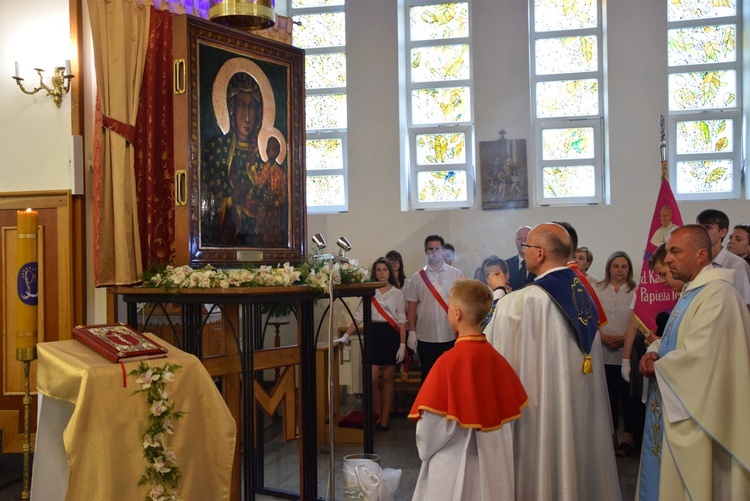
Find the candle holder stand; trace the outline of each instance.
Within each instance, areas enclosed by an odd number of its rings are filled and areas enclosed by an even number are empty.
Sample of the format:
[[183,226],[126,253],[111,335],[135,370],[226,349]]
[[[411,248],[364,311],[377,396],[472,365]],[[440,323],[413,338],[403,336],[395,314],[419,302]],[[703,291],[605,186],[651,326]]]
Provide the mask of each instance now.
[[31,459],[31,433],[30,406],[31,402],[30,385],[30,368],[31,362],[37,358],[36,347],[16,348],[16,359],[24,363],[24,367],[25,389],[23,401],[24,411],[24,440],[22,448],[24,457],[23,470],[23,487],[21,495],[22,500],[30,499]]

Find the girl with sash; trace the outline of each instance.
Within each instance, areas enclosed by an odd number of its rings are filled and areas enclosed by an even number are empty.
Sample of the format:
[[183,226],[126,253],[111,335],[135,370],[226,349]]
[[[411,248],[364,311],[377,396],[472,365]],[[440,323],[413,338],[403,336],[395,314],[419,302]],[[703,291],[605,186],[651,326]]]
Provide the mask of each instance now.
[[[396,365],[404,360],[406,349],[406,304],[403,292],[398,288],[393,270],[388,260],[382,257],[374,262],[371,269],[370,281],[386,283],[383,287],[376,289],[375,296],[371,299],[372,307],[372,315],[371,332],[373,337],[371,358],[372,362],[372,386],[373,410],[380,415],[376,422],[378,431],[387,431],[390,426],[390,416],[393,403],[395,386],[394,379]],[[345,342],[363,320],[363,304],[361,300],[352,322],[340,341]],[[382,371],[382,389],[380,386]]]

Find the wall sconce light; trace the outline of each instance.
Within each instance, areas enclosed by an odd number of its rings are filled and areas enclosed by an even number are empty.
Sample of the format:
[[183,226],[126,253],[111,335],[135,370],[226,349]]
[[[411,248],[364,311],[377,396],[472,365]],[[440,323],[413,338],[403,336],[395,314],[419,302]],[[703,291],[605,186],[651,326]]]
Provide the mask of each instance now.
[[33,68],[39,76],[39,87],[34,88],[33,91],[26,90],[22,83],[24,79],[20,77],[20,66],[18,62],[15,63],[15,76],[13,77],[18,85],[22,92],[29,95],[33,95],[42,90],[46,90],[48,96],[52,96],[53,100],[59,109],[61,105],[63,96],[70,91],[71,81],[75,76],[71,74],[70,61],[66,59],[65,66],[56,67],[51,82],[51,87],[46,85],[43,80],[43,70],[39,68]]

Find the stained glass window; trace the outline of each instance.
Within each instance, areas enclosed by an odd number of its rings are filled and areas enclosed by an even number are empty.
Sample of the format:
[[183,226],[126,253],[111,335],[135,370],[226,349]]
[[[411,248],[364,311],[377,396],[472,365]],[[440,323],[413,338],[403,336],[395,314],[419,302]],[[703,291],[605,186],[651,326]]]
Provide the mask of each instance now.
[[417,186],[419,202],[435,202],[454,201],[458,200],[467,201],[467,178],[466,171],[423,171],[418,173],[417,178]]
[[465,44],[459,45],[444,45],[428,47],[413,48],[411,52],[411,72],[412,82],[425,82],[439,80],[455,80],[460,79],[465,80],[470,77],[469,61],[467,57],[469,52],[469,46]]
[[599,203],[603,201],[604,138],[604,80],[602,8],[602,0],[534,0],[531,13],[533,30],[531,38],[532,102],[534,120],[535,181],[534,188],[539,204]]
[[581,165],[574,167],[544,167],[543,172],[544,196],[548,199],[588,197],[592,197],[596,195],[595,165]]
[[292,36],[294,45],[305,49],[314,48],[339,47],[345,45],[345,17],[343,12],[330,12],[328,13],[302,15],[294,16],[294,21],[299,22],[302,26],[294,26]]
[[289,0],[289,13],[295,23],[292,32],[293,45],[305,49],[305,80],[306,154],[307,186],[306,196],[308,213],[340,212],[348,209],[346,144],[347,136],[347,81],[345,0]]
[[566,129],[544,129],[542,132],[543,160],[554,160],[592,158],[595,156],[594,145],[595,137],[593,128],[570,128]]
[[436,40],[467,37],[469,33],[469,5],[467,1],[462,3],[444,3],[428,5],[416,5],[410,8],[410,37],[411,41]]
[[346,192],[345,188],[344,177],[340,175],[331,175],[329,176],[308,176],[307,179],[306,193],[308,206],[319,206],[328,207],[345,205],[346,201]]
[[344,165],[343,141],[339,138],[332,138],[330,139],[322,139],[308,140],[306,143],[306,165],[308,170],[317,170],[342,169]]
[[344,53],[327,53],[325,54],[319,54],[307,55],[305,59],[305,74],[306,88],[312,89],[319,88],[346,87],[346,57]]
[[598,0],[534,0],[534,32],[558,31],[594,28],[598,27]]
[[542,118],[571,116],[577,116],[598,115],[599,109],[598,79],[586,79],[583,80],[547,81],[537,83],[536,88],[537,117]]
[[668,60],[670,66],[682,65],[703,64],[715,62],[731,62],[736,60],[736,25],[720,25],[696,27],[689,27],[673,29],[668,31]]
[[415,124],[431,124],[443,122],[452,123],[466,122],[470,120],[470,87],[457,87],[455,88],[434,88],[420,89],[412,91],[412,116]]
[[567,73],[587,72],[596,71],[598,66],[598,49],[596,36],[579,36],[577,37],[564,37],[550,38],[537,40],[535,45],[536,59],[536,75]]
[[705,160],[703,161],[697,161],[677,162],[677,193],[684,193],[697,194],[704,193],[726,193],[732,191],[733,179],[732,160],[719,160],[713,161]]
[[418,165],[455,164],[464,164],[466,159],[465,150],[466,135],[462,133],[452,133],[450,134],[418,134],[416,140],[416,145],[417,149],[416,156]]
[[677,134],[676,149],[678,154],[732,152],[734,148],[734,120],[721,119],[721,120],[682,121],[677,123]]
[[409,193],[403,194],[404,207],[413,208],[439,208],[472,207],[474,202],[475,171],[473,149],[473,123],[470,10],[470,2],[437,2],[433,0],[405,0],[406,60],[406,88],[403,98],[409,111],[406,122],[409,144],[403,147],[404,176],[408,178]]
[[728,16],[735,16],[737,13],[735,0],[672,0],[667,2],[668,21],[670,22],[709,19]]
[[741,5],[732,0],[681,0],[668,2],[668,86],[670,122],[670,143],[675,145],[669,151],[670,169],[676,198],[686,200],[740,198],[740,188],[742,103],[742,44],[737,44],[737,40],[742,40]]
[[321,129],[345,129],[347,125],[347,117],[346,94],[318,94],[306,96],[306,127],[308,130]]
[[317,7],[330,6],[335,6],[344,5],[345,1],[343,0],[292,0],[291,4],[292,8],[297,9]]

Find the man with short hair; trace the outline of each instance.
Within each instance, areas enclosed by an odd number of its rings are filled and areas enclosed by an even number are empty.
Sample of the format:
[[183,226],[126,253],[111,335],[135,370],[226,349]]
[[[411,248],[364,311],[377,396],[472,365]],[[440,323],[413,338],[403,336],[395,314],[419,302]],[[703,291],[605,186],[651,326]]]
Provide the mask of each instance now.
[[639,483],[640,500],[673,499],[746,499],[750,490],[750,436],[747,432],[747,417],[750,413],[750,393],[746,390],[750,376],[750,316],[739,293],[731,284],[732,278],[729,270],[712,267],[712,239],[701,225],[685,225],[668,236],[665,262],[674,278],[686,283],[668,321],[657,352],[649,352],[641,358],[640,369],[643,376],[654,377],[659,391],[650,391]]
[[729,231],[729,219],[727,215],[721,211],[714,209],[708,209],[701,212],[696,219],[696,223],[704,228],[708,233],[711,243],[711,253],[713,257],[712,266],[716,268],[721,268],[735,270],[733,284],[743,298],[746,305],[750,308],[750,265],[741,258],[731,253],[723,247],[723,240]]
[[510,274],[509,284],[512,290],[517,290],[527,284],[532,282],[535,277],[534,273],[529,273],[526,265],[522,246],[526,241],[528,235],[531,230],[530,226],[522,226],[517,229],[515,236],[515,243],[517,250],[517,254],[510,258],[506,259]]
[[435,361],[444,352],[453,347],[455,340],[455,335],[448,322],[447,311],[447,303],[452,282],[462,277],[462,272],[444,262],[443,253],[444,239],[438,235],[430,235],[425,239],[424,251],[428,261],[427,265],[412,276],[409,289],[406,293],[408,327],[409,331],[407,341],[409,348],[418,353],[423,380],[425,379]]
[[534,283],[505,296],[500,273],[491,274],[488,281],[498,300],[485,331],[488,340],[510,363],[527,391],[529,403],[514,427],[515,499],[595,499],[620,500],[621,494],[614,451],[611,445],[611,422],[601,344],[597,331],[597,312],[590,296],[567,264],[571,253],[571,240],[565,228],[552,222],[533,227],[522,247],[528,269],[537,275]]

